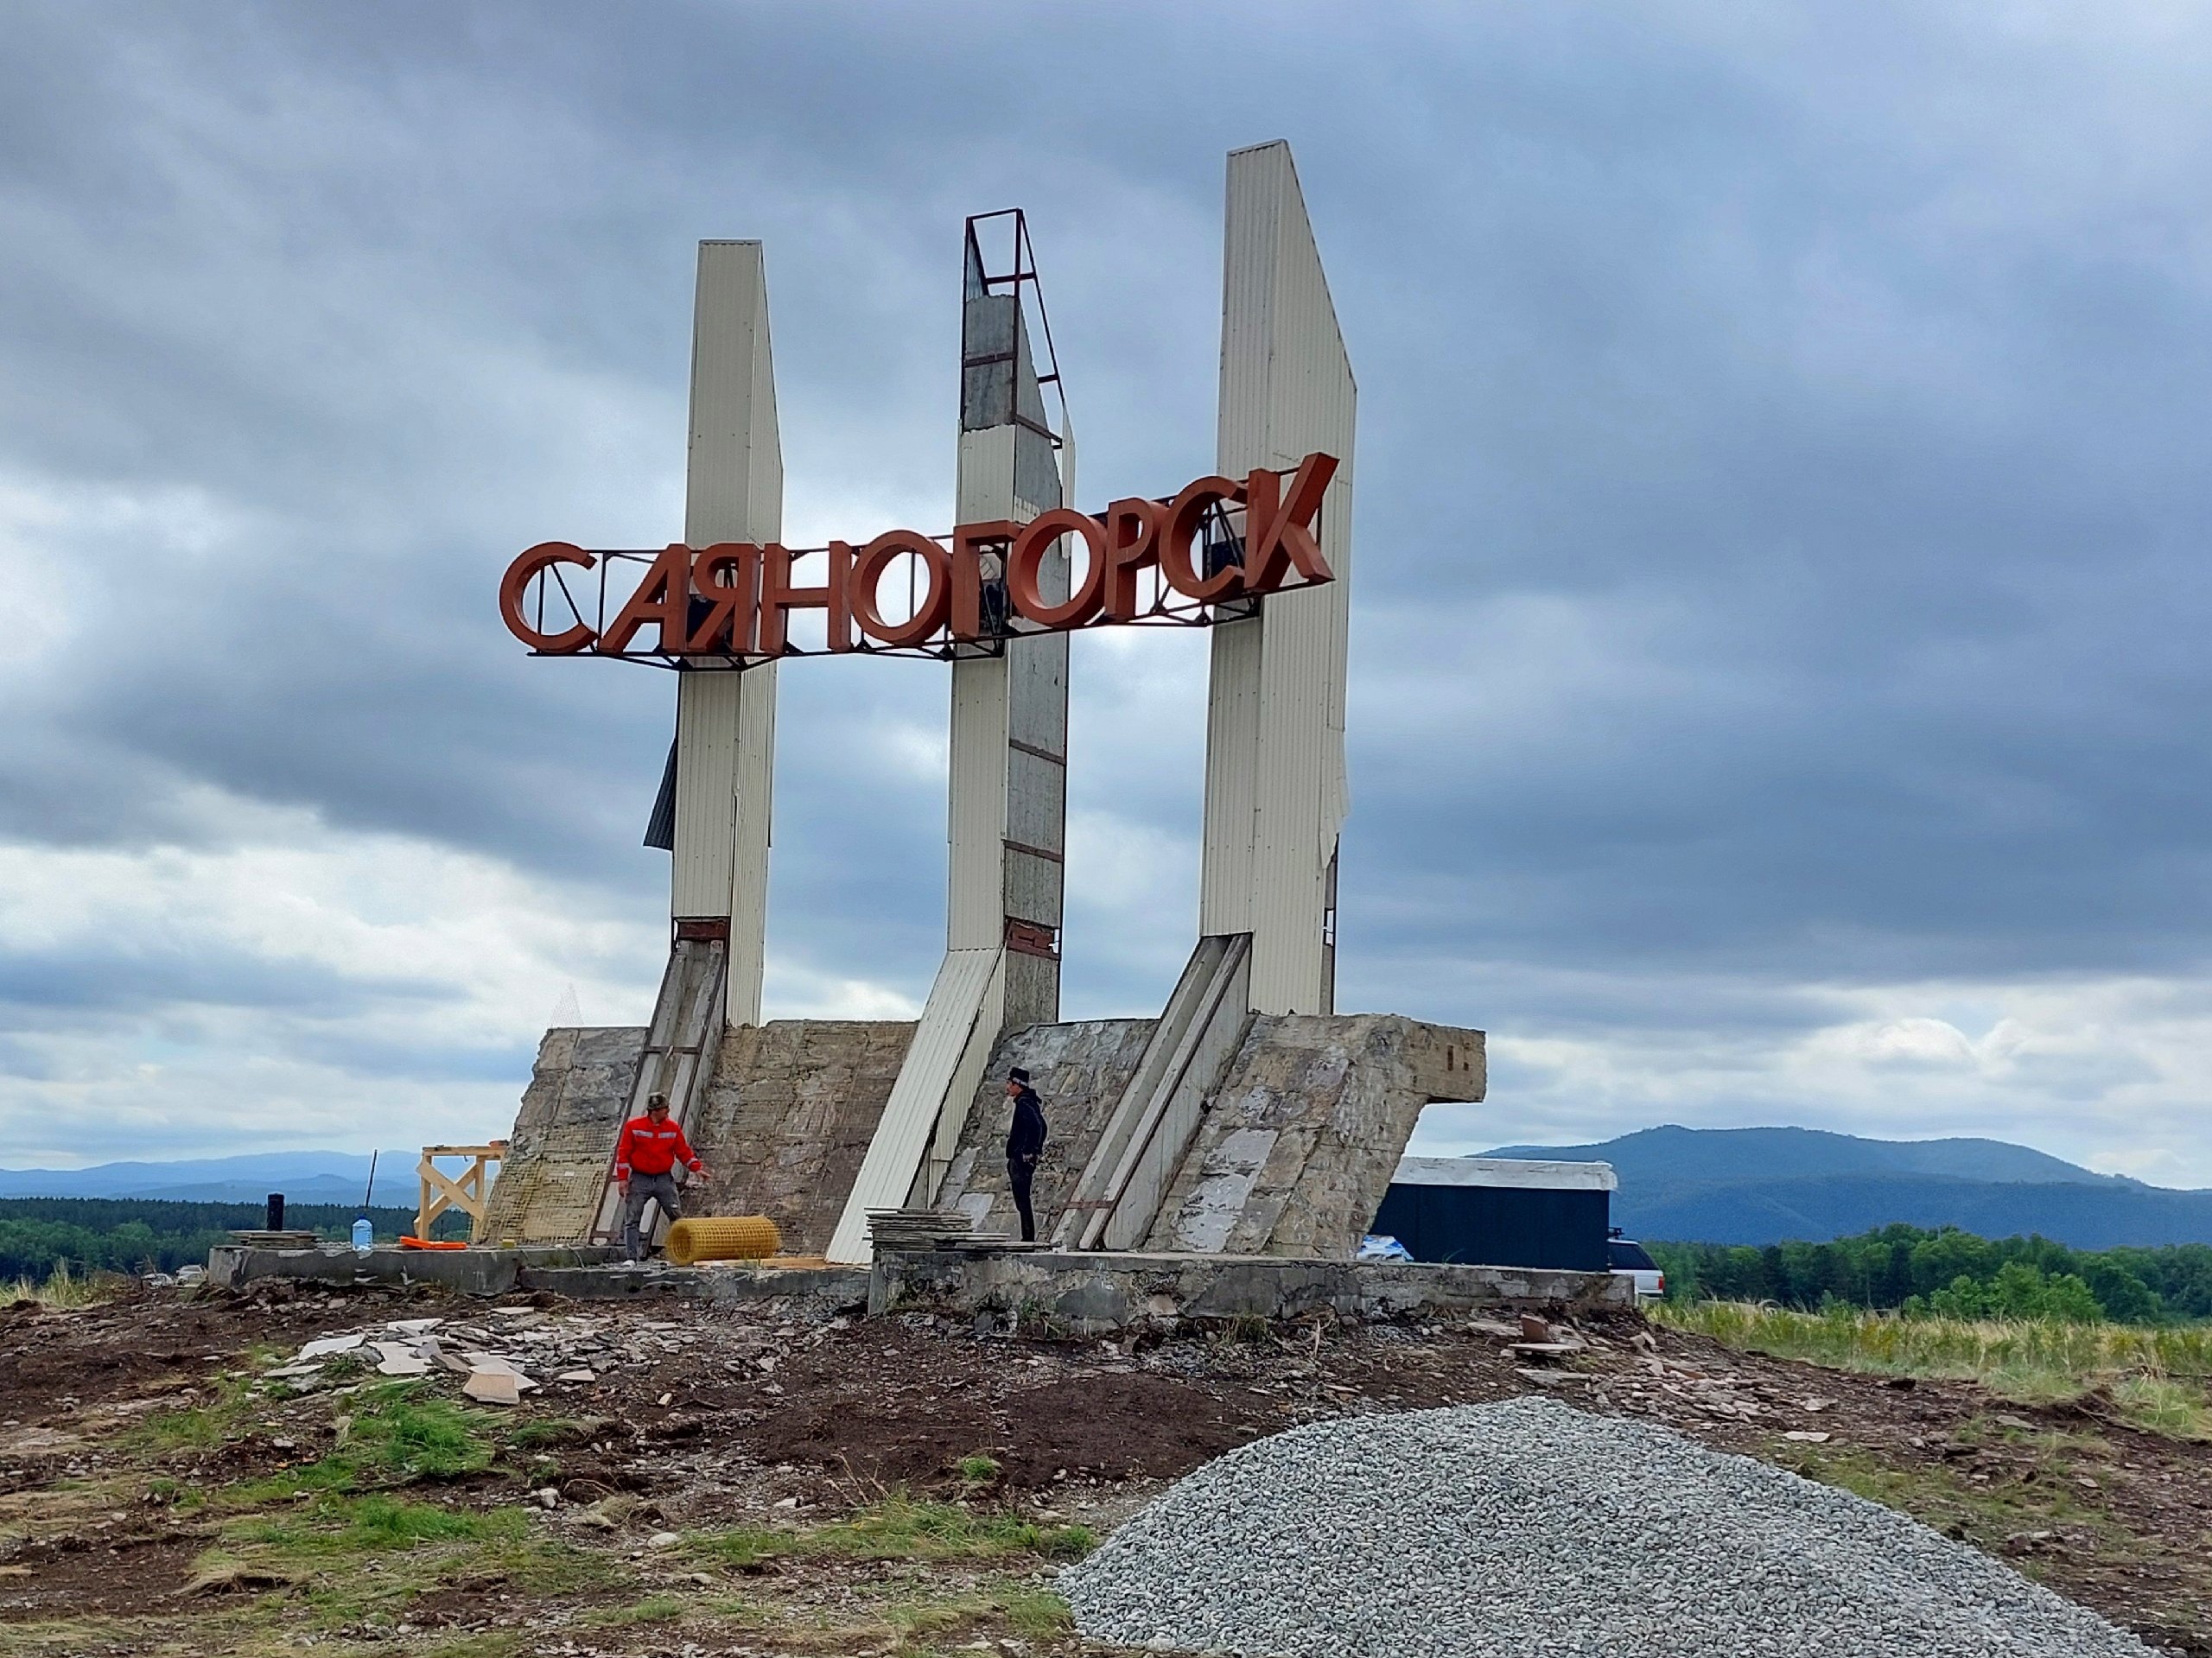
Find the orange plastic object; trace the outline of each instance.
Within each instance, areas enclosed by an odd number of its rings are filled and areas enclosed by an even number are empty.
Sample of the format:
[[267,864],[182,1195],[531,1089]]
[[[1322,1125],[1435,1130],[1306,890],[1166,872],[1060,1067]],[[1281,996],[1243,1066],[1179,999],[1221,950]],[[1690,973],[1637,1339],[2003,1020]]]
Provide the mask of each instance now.
[[426,1240],[404,1234],[397,1241],[402,1248],[429,1250],[461,1250],[470,1247],[465,1242]]

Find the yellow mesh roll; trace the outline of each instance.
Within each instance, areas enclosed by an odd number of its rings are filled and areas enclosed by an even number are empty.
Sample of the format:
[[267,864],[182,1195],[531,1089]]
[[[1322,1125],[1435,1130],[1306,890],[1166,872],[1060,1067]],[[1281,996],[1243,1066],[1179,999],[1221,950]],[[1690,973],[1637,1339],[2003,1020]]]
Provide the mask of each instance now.
[[750,1217],[684,1218],[672,1223],[666,1236],[664,1248],[667,1259],[679,1265],[690,1265],[702,1261],[765,1258],[779,1253],[781,1236],[774,1221],[764,1217]]

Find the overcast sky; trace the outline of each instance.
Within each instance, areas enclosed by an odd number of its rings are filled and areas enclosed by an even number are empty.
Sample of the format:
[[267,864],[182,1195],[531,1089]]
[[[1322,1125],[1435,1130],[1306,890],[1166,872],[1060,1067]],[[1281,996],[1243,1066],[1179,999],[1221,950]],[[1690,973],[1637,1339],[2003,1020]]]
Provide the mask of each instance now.
[[[664,956],[666,858],[638,844],[673,721],[671,677],[617,663],[530,660],[496,619],[499,572],[527,543],[648,546],[679,535],[695,242],[766,239],[792,543],[950,524],[962,217],[1027,208],[1082,445],[1083,497],[1165,491],[1212,466],[1224,152],[1290,138],[1362,391],[1351,727],[1353,808],[1343,848],[1340,1002],[1486,1028],[1493,1097],[1424,1123],[1428,1150],[1604,1136],[1662,1121],[1996,1135],[2165,1184],[2212,1185],[2212,799],[2206,757],[2212,622],[2212,13],[2190,5],[1328,5],[188,4],[0,2],[0,1166],[472,1140],[505,1131],[541,1030],[571,992],[586,1023],[641,1022]],[[942,943],[945,677],[931,664],[802,661],[783,674],[768,1002],[772,1015],[905,1016],[918,1007]],[[1205,641],[1147,632],[1076,642],[1066,1014],[1156,1012],[1194,931]]]

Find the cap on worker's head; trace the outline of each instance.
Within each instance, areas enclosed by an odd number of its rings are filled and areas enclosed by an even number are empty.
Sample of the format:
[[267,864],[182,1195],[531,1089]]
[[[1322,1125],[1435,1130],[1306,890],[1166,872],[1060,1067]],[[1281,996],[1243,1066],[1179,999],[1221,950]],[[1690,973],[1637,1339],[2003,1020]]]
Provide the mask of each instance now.
[[1030,1074],[1025,1068],[1014,1067],[1009,1070],[1009,1080],[1014,1083],[1026,1085],[1031,1081]]
[[655,1092],[649,1096],[646,1108],[648,1111],[664,1111],[669,1109],[668,1096],[664,1093]]

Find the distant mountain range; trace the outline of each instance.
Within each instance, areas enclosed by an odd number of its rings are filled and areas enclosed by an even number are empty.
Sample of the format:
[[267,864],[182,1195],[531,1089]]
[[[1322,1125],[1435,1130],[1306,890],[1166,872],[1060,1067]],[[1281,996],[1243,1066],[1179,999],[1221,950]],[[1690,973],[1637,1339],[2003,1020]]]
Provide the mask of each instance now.
[[1614,1223],[1642,1239],[1760,1245],[1792,1240],[1824,1241],[1898,1223],[1928,1228],[1952,1225],[1992,1238],[2034,1233],[2082,1249],[2212,1242],[2212,1191],[2177,1191],[2090,1171],[2024,1147],[1980,1138],[1895,1142],[1795,1128],[1699,1130],[1670,1125],[1588,1145],[1500,1147],[1484,1155],[1604,1161],[1613,1166],[1621,1181],[1612,1204]]
[[[269,1193],[283,1191],[289,1203],[359,1204],[371,1167],[368,1155],[308,1151],[160,1162],[117,1162],[77,1170],[0,1170],[0,1197],[125,1197],[199,1202],[262,1202]],[[378,1196],[385,1202],[411,1203],[416,1194],[411,1152],[381,1157],[377,1166]]]
[[[1611,1204],[1614,1222],[1638,1238],[1756,1244],[1796,1240],[1824,1241],[1899,1222],[1928,1228],[1953,1225],[1990,1237],[2037,1234],[2082,1248],[2212,1242],[2212,1191],[2178,1191],[2095,1172],[2020,1145],[1976,1138],[1896,1142],[1801,1128],[1693,1129],[1668,1125],[1592,1145],[1501,1147],[1485,1155],[1607,1161],[1621,1178]],[[79,1170],[0,1170],[0,1197],[130,1197],[207,1202],[257,1202],[274,1191],[295,1203],[359,1204],[369,1170],[367,1156],[319,1150],[161,1162],[117,1162]],[[404,1152],[379,1160],[377,1196],[385,1203],[410,1204],[416,1192],[411,1156]]]

